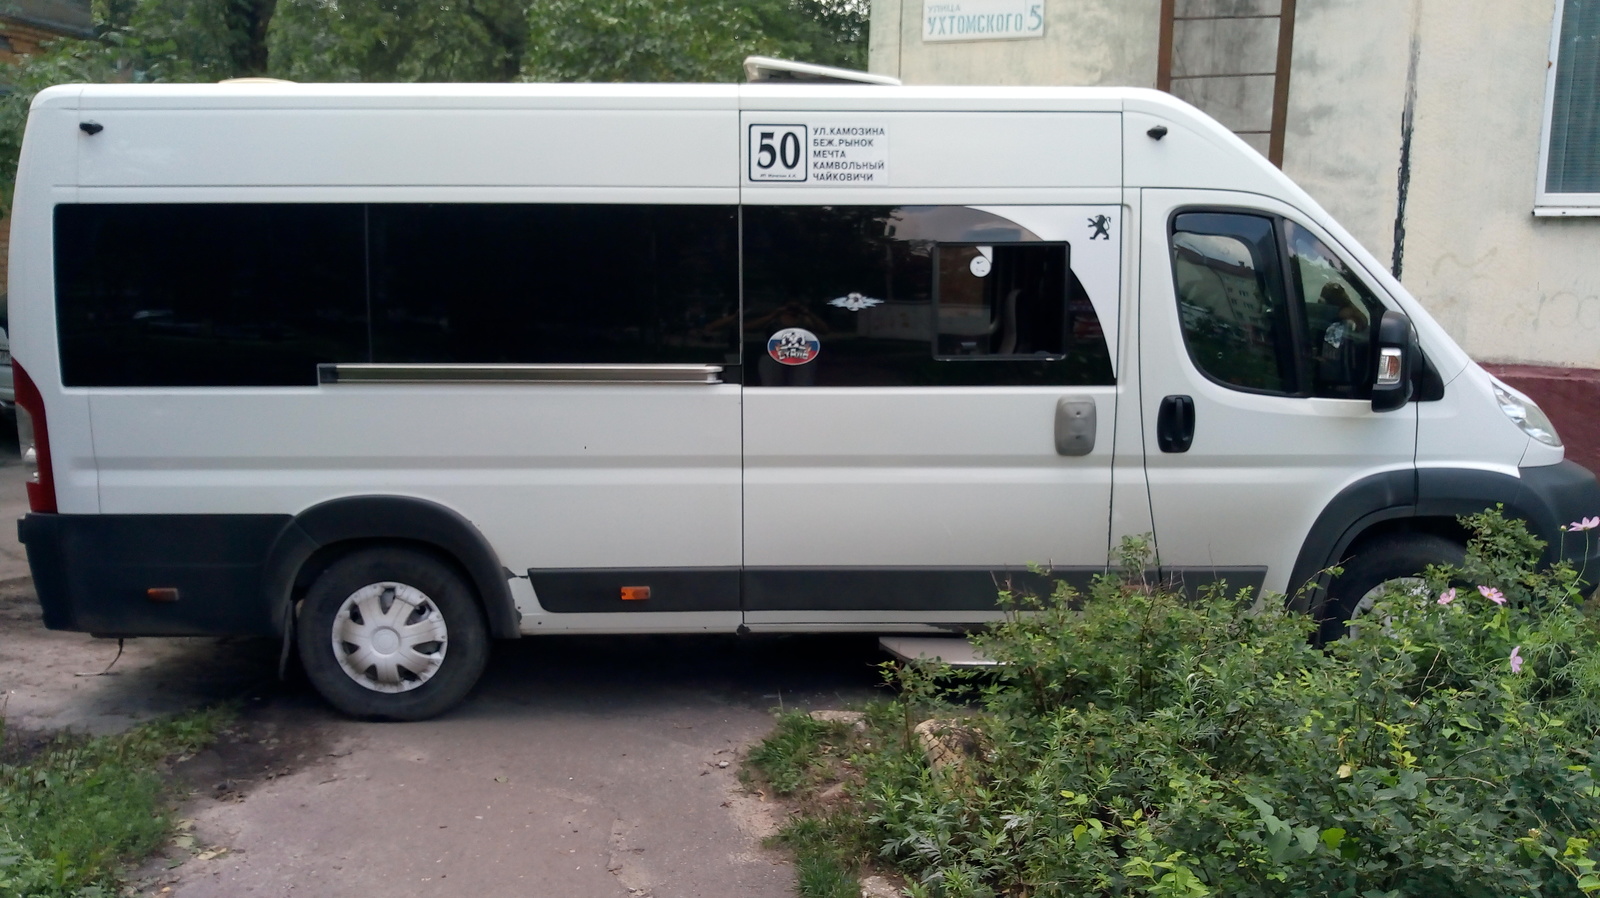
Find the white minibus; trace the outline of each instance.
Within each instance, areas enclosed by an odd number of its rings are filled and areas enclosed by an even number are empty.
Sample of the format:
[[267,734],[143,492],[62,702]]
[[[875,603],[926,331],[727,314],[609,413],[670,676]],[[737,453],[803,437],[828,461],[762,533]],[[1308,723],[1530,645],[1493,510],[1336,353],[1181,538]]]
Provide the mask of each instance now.
[[1166,94],[1136,89],[902,87],[889,85],[327,85],[253,84],[55,86],[33,101],[18,174],[11,238],[10,319],[18,414],[36,471],[21,526],[47,627],[111,636],[234,634],[292,638],[312,683],[342,711],[405,720],[437,714],[462,699],[482,671],[492,640],[555,632],[962,631],[999,617],[998,587],[1039,588],[1038,568],[1082,586],[1124,536],[1152,533],[1160,574],[1193,589],[1216,580],[1286,595],[1335,633],[1372,588],[1463,552],[1458,516],[1501,502],[1559,550],[1562,524],[1600,513],[1595,476],[1570,462],[1539,408],[1475,364],[1368,252],[1276,168],[1216,122]]

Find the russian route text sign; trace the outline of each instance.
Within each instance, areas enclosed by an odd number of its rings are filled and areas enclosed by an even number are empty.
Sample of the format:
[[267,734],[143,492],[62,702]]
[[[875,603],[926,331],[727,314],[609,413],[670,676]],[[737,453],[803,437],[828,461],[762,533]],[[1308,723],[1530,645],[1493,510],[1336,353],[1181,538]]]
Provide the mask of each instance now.
[[924,0],[923,37],[924,42],[1011,39],[1042,37],[1044,33],[1044,0]]

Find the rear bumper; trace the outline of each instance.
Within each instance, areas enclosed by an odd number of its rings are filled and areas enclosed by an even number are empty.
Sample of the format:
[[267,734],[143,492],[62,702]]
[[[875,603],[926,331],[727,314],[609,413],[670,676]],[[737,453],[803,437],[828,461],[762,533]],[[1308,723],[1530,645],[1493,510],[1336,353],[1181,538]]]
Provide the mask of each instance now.
[[[18,522],[19,540],[25,544],[46,627],[109,636],[205,635],[274,635],[281,632],[281,622],[274,621],[263,577],[270,549],[293,520],[289,515],[75,515],[30,513]],[[177,601],[151,601],[150,589],[177,589]]]

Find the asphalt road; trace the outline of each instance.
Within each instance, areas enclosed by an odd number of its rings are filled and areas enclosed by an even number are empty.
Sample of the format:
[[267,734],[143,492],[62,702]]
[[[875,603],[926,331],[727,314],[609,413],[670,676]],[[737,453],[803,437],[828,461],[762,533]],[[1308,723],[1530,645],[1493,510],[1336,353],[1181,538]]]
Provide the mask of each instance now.
[[[839,707],[870,695],[877,656],[872,639],[577,638],[546,637],[500,646],[480,689],[461,709],[435,721],[406,724],[363,724],[340,719],[301,686],[273,687],[245,701],[255,743],[283,743],[286,750],[255,765],[233,765],[218,757],[212,777],[190,777],[223,798],[198,800],[192,811],[200,848],[226,846],[229,852],[208,860],[190,860],[169,876],[150,876],[148,895],[169,884],[179,896],[433,895],[442,894],[515,895],[791,896],[794,876],[784,857],[760,846],[781,820],[782,809],[742,790],[736,777],[742,750],[768,730],[780,693],[785,706]],[[235,776],[247,778],[242,801],[231,800]]]
[[191,835],[138,873],[138,894],[169,896],[502,896],[791,896],[794,875],[784,856],[760,845],[781,821],[782,808],[742,789],[736,776],[742,751],[770,729],[773,707],[840,708],[874,695],[880,656],[873,637],[535,637],[499,645],[477,691],[462,707],[437,720],[403,725],[353,722],[330,711],[301,680],[276,681],[277,644],[263,640],[132,639],[107,676],[99,675],[116,654],[115,642],[43,630],[11,519],[25,510],[20,466],[10,461],[0,473],[0,675],[7,721],[14,733],[65,728],[106,733],[161,714],[223,700],[242,703],[241,721],[217,747],[177,765],[192,794],[179,813],[192,822]]

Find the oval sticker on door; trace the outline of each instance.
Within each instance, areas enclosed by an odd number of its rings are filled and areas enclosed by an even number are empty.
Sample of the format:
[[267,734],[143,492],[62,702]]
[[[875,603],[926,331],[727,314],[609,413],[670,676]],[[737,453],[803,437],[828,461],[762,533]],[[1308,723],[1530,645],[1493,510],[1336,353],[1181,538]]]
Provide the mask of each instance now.
[[769,338],[767,349],[770,357],[781,364],[794,366],[807,364],[815,359],[820,352],[820,342],[816,335],[803,328],[792,327],[778,331]]

